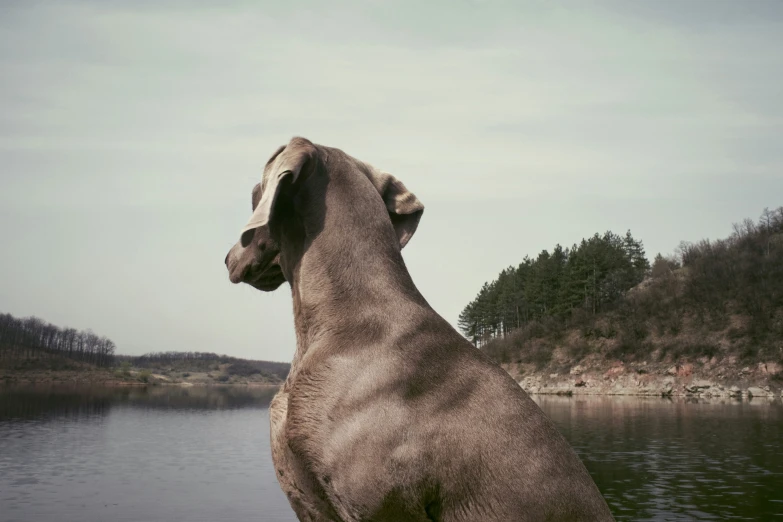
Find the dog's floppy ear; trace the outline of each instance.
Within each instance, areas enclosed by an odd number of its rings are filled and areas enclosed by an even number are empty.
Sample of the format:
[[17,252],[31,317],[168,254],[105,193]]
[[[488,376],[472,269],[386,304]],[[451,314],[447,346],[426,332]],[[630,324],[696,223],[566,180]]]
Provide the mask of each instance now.
[[286,177],[291,176],[291,182],[296,182],[302,170],[315,153],[315,148],[311,142],[301,138],[294,138],[288,145],[278,151],[269,161],[266,168],[268,172],[260,188],[261,192],[260,198],[249,221],[240,233],[244,236],[245,232],[267,225],[270,220],[280,189],[281,183]]
[[415,232],[417,228],[424,209],[423,205],[413,193],[408,190],[402,182],[389,173],[373,169],[371,180],[381,195],[388,211],[399,241],[401,250],[407,244]]

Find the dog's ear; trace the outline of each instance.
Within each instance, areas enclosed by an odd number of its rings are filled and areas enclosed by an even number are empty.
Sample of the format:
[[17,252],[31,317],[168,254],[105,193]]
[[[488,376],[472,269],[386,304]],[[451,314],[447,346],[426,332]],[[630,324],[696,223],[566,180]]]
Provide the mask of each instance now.
[[257,183],[254,187],[251,194],[251,212],[255,211],[256,208],[259,203],[261,194],[261,183]]
[[[288,145],[278,150],[269,160],[265,169],[266,175],[262,183],[255,188],[253,197],[254,209],[252,216],[241,232],[244,244],[245,233],[254,229],[267,225],[272,216],[281,185],[286,178],[290,177],[294,184],[307,163],[314,157],[315,149],[314,145],[307,140],[300,138],[294,138]],[[260,191],[260,198],[256,191]]]
[[417,197],[405,187],[405,185],[391,174],[374,169],[371,180],[381,195],[388,211],[399,241],[401,250],[407,244],[415,232],[423,213],[424,207]]

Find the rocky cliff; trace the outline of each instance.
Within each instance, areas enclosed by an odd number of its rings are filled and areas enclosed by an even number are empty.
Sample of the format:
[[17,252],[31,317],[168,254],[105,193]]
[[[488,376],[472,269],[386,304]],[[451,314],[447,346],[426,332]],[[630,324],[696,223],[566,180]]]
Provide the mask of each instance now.
[[718,362],[717,358],[703,359],[694,362],[667,364],[644,361],[636,363],[626,363],[619,361],[586,360],[564,372],[537,371],[528,365],[520,364],[506,364],[502,365],[520,384],[529,394],[584,395],[628,395],[714,397],[756,399],[781,399],[783,391],[783,365],[776,361],[764,362],[744,366],[735,361]]

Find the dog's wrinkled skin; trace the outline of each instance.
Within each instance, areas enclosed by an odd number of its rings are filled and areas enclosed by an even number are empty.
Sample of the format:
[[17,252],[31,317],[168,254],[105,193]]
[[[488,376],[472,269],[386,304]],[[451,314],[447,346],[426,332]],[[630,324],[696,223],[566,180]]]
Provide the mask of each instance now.
[[254,216],[226,258],[231,281],[271,292],[287,280],[292,288],[297,345],[289,376],[270,406],[272,451],[278,479],[300,521],[612,521],[608,507],[579,458],[540,409],[507,373],[476,349],[431,308],[414,285],[400,253],[416,229],[424,207],[397,179],[338,150],[295,138],[268,161],[262,184],[253,190]]

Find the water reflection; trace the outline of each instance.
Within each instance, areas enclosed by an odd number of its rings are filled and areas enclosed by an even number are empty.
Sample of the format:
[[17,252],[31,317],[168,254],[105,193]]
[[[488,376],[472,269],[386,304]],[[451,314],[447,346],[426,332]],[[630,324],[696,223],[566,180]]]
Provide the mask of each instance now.
[[708,401],[649,399],[631,397],[573,398],[539,395],[536,400],[573,445],[596,481],[618,520],[783,520],[783,408],[779,402],[718,400]]
[[[0,388],[0,522],[123,521],[169,521],[262,520],[272,522],[296,520],[277,482],[270,456],[268,406],[276,388],[151,386],[144,388]],[[615,397],[595,398],[539,396],[535,399],[579,453],[619,521],[736,520],[783,520],[783,406],[780,402],[715,400],[711,402]]]
[[0,522],[111,521],[170,521],[261,520],[289,522],[296,520],[276,481],[270,456],[268,405],[276,389],[243,387],[39,388],[0,389]]
[[215,410],[267,407],[278,387],[211,386],[194,386],[190,387],[166,386],[86,387],[55,385],[53,386],[0,387],[0,420],[4,420],[52,416],[57,417],[74,417],[107,414],[112,407],[133,407],[158,409]]

